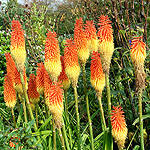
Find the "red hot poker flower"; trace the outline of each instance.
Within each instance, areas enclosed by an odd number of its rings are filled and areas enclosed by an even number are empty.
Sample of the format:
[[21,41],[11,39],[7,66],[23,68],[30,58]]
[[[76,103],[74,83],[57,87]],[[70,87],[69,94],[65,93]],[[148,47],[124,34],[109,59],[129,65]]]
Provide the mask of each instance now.
[[98,49],[98,41],[96,33],[96,29],[94,25],[93,21],[86,21],[85,27],[85,31],[88,42],[89,51],[91,52],[99,50]]
[[67,41],[66,39],[66,46],[64,50],[64,59],[65,71],[68,77],[71,81],[72,82],[72,86],[75,87],[77,85],[78,79],[80,73],[80,69],[78,61],[78,56],[77,52],[76,47],[74,44],[72,39],[68,39]]
[[51,79],[56,81],[60,73],[62,68],[61,69],[60,53],[58,41],[56,37],[56,33],[54,32],[49,31],[47,34],[46,42],[45,47],[45,68],[49,74],[51,78]]
[[101,95],[103,89],[105,85],[105,74],[104,74],[101,62],[100,54],[97,52],[93,52],[92,55],[91,60],[92,58],[91,63],[91,68],[90,66],[91,72],[91,83],[92,85],[99,94]]
[[111,115],[112,115],[111,118],[112,131],[112,135],[117,143],[119,150],[123,149],[124,145],[127,135],[127,129],[124,115],[123,114],[124,112],[122,111],[122,107],[118,106],[117,107],[113,106],[113,109]]
[[55,120],[56,125],[59,129],[60,128],[62,124],[62,120],[63,106],[63,89],[61,87],[63,86],[59,84],[61,83],[54,82],[49,89],[48,97],[46,99],[47,102],[45,103],[48,105],[49,109],[53,116]]
[[106,72],[108,75],[109,73],[110,64],[112,56],[112,55],[114,51],[113,34],[113,32],[111,24],[110,24],[111,22],[108,17],[108,16],[101,15],[99,19],[99,24],[97,24],[101,27],[98,28],[98,33],[97,35],[99,39],[99,51],[101,55],[102,64],[104,72]]
[[63,89],[66,90],[70,87],[70,81],[67,76],[65,72],[64,58],[62,55],[61,58],[62,71],[59,76],[58,79],[58,81],[61,81],[62,86],[63,84]]
[[10,50],[13,58],[17,66],[18,71],[24,72],[23,71],[24,65],[26,58],[25,42],[24,36],[24,32],[21,25],[19,21],[13,20],[12,23],[11,41],[11,45]]
[[79,59],[81,62],[82,63],[86,63],[86,62],[89,57],[89,53],[88,44],[85,31],[84,31],[83,27],[83,23],[82,18],[78,18],[80,19],[76,19],[75,27],[74,32],[74,42],[76,46],[78,53]]
[[44,65],[42,62],[37,64],[38,66],[36,76],[36,82],[37,90],[40,95],[43,95],[44,91],[44,72],[45,70]]
[[13,86],[12,80],[9,75],[5,75],[4,82],[4,100],[6,104],[7,107],[14,108],[14,107],[16,103],[16,92]]
[[37,92],[36,83],[36,76],[34,74],[30,74],[29,78],[28,89],[28,94],[30,102],[34,104],[37,104],[40,99],[39,97],[40,97],[39,93]]
[[131,44],[131,58],[134,64],[136,65],[140,64],[144,64],[144,63],[146,56],[146,51],[145,44],[142,39],[143,39],[142,35],[141,37],[134,37]]

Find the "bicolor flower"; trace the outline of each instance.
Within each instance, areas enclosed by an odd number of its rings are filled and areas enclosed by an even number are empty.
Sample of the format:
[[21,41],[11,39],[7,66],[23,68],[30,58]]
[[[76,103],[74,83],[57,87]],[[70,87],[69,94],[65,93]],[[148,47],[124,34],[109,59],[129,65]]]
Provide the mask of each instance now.
[[67,41],[66,39],[66,46],[64,50],[64,59],[65,71],[68,77],[72,83],[72,86],[75,87],[77,86],[78,79],[80,72],[80,68],[78,60],[78,55],[75,44],[74,44],[72,39],[68,39]]
[[23,72],[24,64],[26,59],[26,55],[25,44],[24,32],[21,25],[19,21],[15,20],[13,20],[12,23],[11,41],[11,45],[10,48],[11,54],[16,64],[17,68],[19,72]]
[[123,114],[124,112],[122,111],[122,107],[118,106],[117,107],[113,106],[113,109],[111,115],[111,119],[112,131],[112,135],[114,138],[118,146],[118,149],[121,150],[125,147],[124,146],[127,135],[128,130],[126,126],[125,118]]
[[67,76],[65,72],[64,58],[62,55],[61,58],[62,71],[59,76],[58,79],[58,81],[61,81],[62,86],[63,84],[63,89],[66,90],[70,87],[70,81]]
[[14,107],[16,103],[16,92],[13,86],[12,78],[10,77],[10,73],[9,75],[5,75],[4,82],[4,100],[6,104],[7,107],[14,108]]
[[37,93],[36,82],[36,76],[34,74],[30,74],[29,78],[28,87],[28,92],[27,90],[28,93],[29,101],[34,104],[37,104],[39,102],[40,98],[40,96],[38,92]]
[[98,49],[98,39],[96,33],[96,29],[93,21],[86,21],[85,28],[86,37],[88,41],[88,47],[90,52],[92,53],[93,51],[97,51]]
[[97,94],[100,94],[101,96],[104,87],[105,85],[105,74],[104,74],[101,62],[100,54],[97,52],[93,52],[92,55],[91,60],[92,58],[91,63],[91,68],[90,66],[91,72],[91,83],[95,90],[96,90]]
[[97,35],[99,39],[99,47],[98,49],[101,55],[101,59],[104,72],[108,73],[109,75],[109,71],[112,55],[114,51],[113,34],[113,30],[111,25],[111,21],[109,20],[108,16],[101,15],[99,19],[99,23],[97,24],[101,27],[98,28],[98,33]]
[[78,18],[80,19],[76,19],[75,27],[74,32],[74,42],[76,46],[78,54],[79,60],[82,62],[80,63],[84,63],[84,65],[89,57],[89,53],[90,55],[89,51],[88,44],[85,31],[83,28],[84,25],[83,24],[82,18]]
[[136,89],[139,90],[137,89],[142,88],[142,90],[145,86],[145,76],[144,67],[144,63],[146,56],[146,49],[145,45],[146,46],[144,42],[143,41],[143,37],[134,37],[131,43],[131,51],[130,53],[132,61],[134,65],[135,70],[136,84]]
[[57,39],[56,36],[57,36],[55,32],[53,32],[49,31],[47,34],[46,42],[45,47],[45,62],[44,64],[45,68],[49,74],[51,78],[53,81],[57,81],[58,76],[59,76],[62,69],[61,67],[60,54],[59,44]]
[[40,95],[43,95],[44,91],[44,72],[45,70],[44,65],[42,62],[37,64],[38,66],[36,74],[36,82],[37,90]]
[[63,105],[63,92],[62,85],[59,84],[61,83],[54,82],[50,87],[48,93],[49,94],[45,97],[46,99],[46,103],[51,113],[52,114],[55,121],[56,126],[59,128],[62,126],[62,121]]

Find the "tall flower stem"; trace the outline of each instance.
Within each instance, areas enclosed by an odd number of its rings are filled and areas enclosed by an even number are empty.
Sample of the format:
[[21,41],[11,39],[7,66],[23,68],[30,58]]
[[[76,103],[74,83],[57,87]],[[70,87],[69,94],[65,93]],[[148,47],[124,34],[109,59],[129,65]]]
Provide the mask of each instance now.
[[[26,89],[24,80],[23,75],[24,74],[20,73],[20,77],[22,85],[22,87],[24,94],[27,104],[30,115],[31,119],[34,120],[33,112],[32,111],[29,100],[27,93],[27,90]],[[36,131],[38,129],[35,122],[34,124],[34,130]]]
[[75,101],[75,108],[76,112],[77,124],[77,129],[78,143],[78,150],[82,149],[81,148],[81,141],[80,128],[80,122],[79,115],[78,104],[78,100],[77,87],[74,87],[74,91]]
[[16,124],[14,112],[13,108],[11,108],[12,116],[14,124],[15,129],[16,128]]
[[56,126],[54,120],[55,119],[52,120],[53,126],[53,150],[56,150],[56,129],[55,131]]
[[36,124],[38,128],[38,104],[35,104],[35,108],[36,120]]
[[23,99],[22,102],[24,114],[25,123],[27,124],[28,123],[27,116],[26,107],[25,103],[25,99]]
[[141,150],[144,150],[144,143],[143,130],[143,126],[142,113],[142,89],[139,89],[139,93],[138,97],[139,103],[139,117],[140,129],[140,133],[141,141],[140,139],[141,146]]
[[[64,122],[63,123],[62,127],[63,133],[64,139],[65,139],[67,150],[70,150],[70,146],[69,145],[67,136]],[[71,141],[71,143],[72,143],[72,142]]]
[[93,136],[92,123],[90,115],[89,104],[88,96],[87,89],[86,73],[85,68],[85,63],[81,63],[83,76],[84,90],[86,102],[86,106],[88,119],[90,132],[91,144],[91,150],[94,150],[94,143]]
[[105,131],[107,127],[106,128],[106,124],[104,114],[102,103],[101,98],[101,94],[97,93],[98,100],[99,102],[100,112],[101,116],[102,126],[103,131]]
[[111,102],[110,93],[109,80],[109,76],[106,72],[105,74],[105,80],[106,84],[107,98],[108,112],[108,117],[109,131],[110,142],[111,150],[113,150],[113,140],[112,135],[111,132],[112,134],[111,129],[112,131],[110,119],[111,115]]
[[[67,90],[64,90],[65,104],[65,111],[68,124],[69,122],[69,116],[68,111],[68,107],[67,94]],[[70,125],[69,126],[69,133],[70,145],[72,149],[72,138],[71,134],[72,136]]]
[[62,128],[58,128],[60,138],[62,146],[62,150],[66,150],[64,140],[61,129]]

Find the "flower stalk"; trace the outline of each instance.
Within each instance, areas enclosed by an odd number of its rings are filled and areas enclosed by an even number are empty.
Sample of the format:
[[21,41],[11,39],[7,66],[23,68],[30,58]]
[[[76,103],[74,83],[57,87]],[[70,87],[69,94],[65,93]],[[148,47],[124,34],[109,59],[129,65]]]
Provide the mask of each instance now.
[[12,116],[14,124],[15,129],[16,128],[16,124],[14,112],[13,108],[11,108]]
[[94,143],[93,136],[92,123],[90,115],[89,104],[88,96],[87,89],[86,73],[85,68],[85,63],[81,63],[83,76],[84,90],[86,102],[86,106],[88,118],[90,132],[91,144],[91,149],[94,150]]
[[142,113],[142,89],[139,89],[138,99],[139,103],[139,117],[140,129],[140,133],[141,141],[140,139],[141,146],[141,150],[144,150],[144,141],[143,130],[143,126]]
[[[24,94],[27,104],[30,115],[31,119],[34,120],[34,118],[32,110],[30,104],[27,92],[25,85],[24,78],[23,79],[23,75],[24,74],[20,73],[20,77],[22,85],[22,87]],[[36,131],[38,129],[36,123],[34,123],[34,130]]]

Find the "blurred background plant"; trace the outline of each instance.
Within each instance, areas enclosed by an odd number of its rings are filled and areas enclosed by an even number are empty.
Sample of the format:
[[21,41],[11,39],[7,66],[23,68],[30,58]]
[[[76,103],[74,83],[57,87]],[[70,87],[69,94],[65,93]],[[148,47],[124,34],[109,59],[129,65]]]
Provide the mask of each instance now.
[[[22,3],[16,0],[8,0],[7,3],[0,2],[0,138],[0,147],[4,143],[9,144],[10,137],[14,135],[22,140],[16,142],[24,145],[24,148],[29,148],[37,142],[35,138],[26,132],[26,128],[21,128],[19,125],[24,123],[17,120],[19,123],[17,130],[13,131],[11,123],[11,115],[9,109],[5,106],[3,98],[3,86],[4,76],[6,72],[6,62],[4,54],[10,50],[10,45],[11,21],[15,19],[20,21],[25,31],[26,49],[28,56],[26,65],[28,78],[30,73],[35,73],[38,62],[44,61],[44,49],[46,34],[49,30],[53,30],[57,33],[60,46],[61,54],[63,53],[66,38],[73,37],[75,19],[81,17],[82,17],[84,22],[87,20],[93,20],[98,29],[98,19],[102,13],[109,16],[113,26],[114,34],[115,51],[113,55],[110,71],[110,82],[112,105],[120,104],[124,109],[129,132],[129,137],[126,143],[126,147],[130,145],[129,149],[138,148],[139,142],[139,132],[135,132],[140,129],[137,124],[139,120],[135,120],[138,116],[138,105],[137,96],[134,91],[135,89],[135,80],[133,66],[130,57],[130,44],[133,36],[144,36],[144,42],[146,42],[147,55],[145,63],[146,81],[146,87],[143,96],[143,109],[145,148],[150,147],[150,79],[150,53],[149,49],[150,45],[150,12],[149,7],[150,3],[149,0],[141,0],[137,1],[133,0],[129,1],[125,0],[91,0],[31,0],[27,0]],[[99,107],[95,92],[90,83],[90,61],[88,61],[86,65],[88,91],[91,115],[93,126],[95,148],[99,149],[103,143],[101,134],[99,134],[101,129],[99,117]],[[86,149],[89,149],[88,127],[86,110],[86,106],[83,95],[83,85],[79,84],[78,90],[79,98],[79,109],[81,118],[81,129],[83,137],[82,141],[84,144]],[[74,117],[73,90],[71,87],[68,92],[69,110],[71,118],[70,125],[72,128],[72,133],[75,134]],[[104,91],[102,99],[105,113],[107,111],[106,96]],[[45,115],[44,105],[43,107],[43,100],[40,104],[40,114]],[[45,147],[47,147],[46,142],[47,135],[52,134],[48,131],[42,134],[45,141]],[[41,126],[45,120],[44,116],[39,116],[39,122]],[[79,79],[80,84],[82,80],[82,73]],[[31,141],[27,141],[30,136],[33,137]],[[23,116],[19,112],[18,118]],[[33,125],[32,121],[29,128]],[[18,113],[16,109],[15,111],[16,115]],[[47,126],[47,122],[43,128]],[[77,140],[75,136],[73,140]]]

